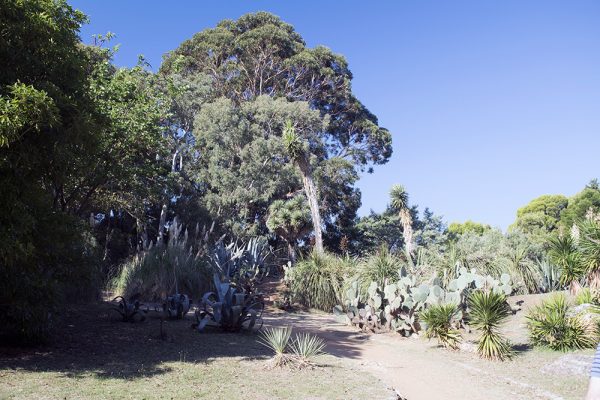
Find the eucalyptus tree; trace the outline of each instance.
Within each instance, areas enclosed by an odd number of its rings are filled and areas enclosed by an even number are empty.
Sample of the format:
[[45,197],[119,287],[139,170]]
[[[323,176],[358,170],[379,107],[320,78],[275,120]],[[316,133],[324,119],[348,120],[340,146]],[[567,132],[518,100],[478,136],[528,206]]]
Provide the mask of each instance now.
[[[316,112],[323,125],[311,133],[307,155],[316,181],[334,179],[328,160],[345,160],[354,171],[371,170],[373,166],[386,163],[392,152],[390,132],[379,126],[377,119],[352,93],[351,85],[352,75],[344,57],[322,46],[310,49],[293,27],[272,14],[261,12],[245,15],[235,21],[225,19],[215,27],[198,33],[167,55],[160,71],[163,76],[187,80],[206,78],[211,83],[200,109],[183,110],[187,120],[194,120],[193,126],[185,128],[193,130],[196,143],[194,152],[199,158],[192,168],[204,202],[217,218],[228,220],[227,229],[254,233],[263,221],[270,201],[285,198],[286,193],[294,193],[302,187],[302,177],[288,165],[281,141],[271,139],[282,135],[283,125],[272,126],[266,121],[256,124],[246,104],[266,105],[265,97],[288,102],[306,104],[305,108]],[[321,217],[327,224],[342,229],[348,224],[360,203],[356,198],[358,193],[351,188],[357,178],[355,173],[337,176],[345,181],[337,192],[352,199],[347,210],[329,210],[321,205]],[[329,191],[326,204],[334,207],[333,191]],[[263,182],[273,178],[277,170],[277,182]],[[287,117],[296,123],[298,116],[293,114]],[[340,217],[346,221],[341,225],[335,220]],[[279,159],[268,157],[269,153],[278,155]],[[235,137],[241,144],[237,145],[230,137]],[[259,132],[254,130],[257,125],[263,130]],[[205,169],[212,164],[212,173]],[[234,189],[234,179],[239,190]]]

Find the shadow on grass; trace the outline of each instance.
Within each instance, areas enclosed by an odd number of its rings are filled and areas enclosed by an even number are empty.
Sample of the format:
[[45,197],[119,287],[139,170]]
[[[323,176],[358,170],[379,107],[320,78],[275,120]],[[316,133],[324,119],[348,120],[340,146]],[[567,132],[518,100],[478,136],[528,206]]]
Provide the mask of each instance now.
[[165,322],[164,329],[166,340],[161,339],[160,318],[156,315],[150,315],[144,322],[128,323],[117,321],[109,317],[110,307],[107,302],[85,306],[74,307],[66,312],[57,329],[58,333],[50,345],[33,348],[11,348],[0,346],[0,369],[15,369],[36,372],[58,372],[68,377],[80,377],[88,375],[109,379],[133,379],[144,378],[171,372],[173,369],[163,363],[175,362],[192,363],[211,363],[216,359],[229,357],[244,360],[264,360],[272,356],[269,350],[258,342],[256,333],[224,333],[216,329],[211,329],[201,333],[191,328],[192,320],[191,313],[185,320],[169,321]]

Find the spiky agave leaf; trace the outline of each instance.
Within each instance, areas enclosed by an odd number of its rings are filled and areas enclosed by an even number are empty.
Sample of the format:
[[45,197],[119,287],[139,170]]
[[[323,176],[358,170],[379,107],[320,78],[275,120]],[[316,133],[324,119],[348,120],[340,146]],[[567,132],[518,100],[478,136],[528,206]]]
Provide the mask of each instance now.
[[430,338],[436,338],[441,346],[446,348],[457,349],[461,341],[461,336],[459,331],[453,328],[452,324],[453,320],[458,314],[458,308],[456,304],[452,303],[445,304],[439,304],[430,306],[419,315],[420,320],[426,324],[425,337]]
[[269,361],[267,365],[269,368],[278,367],[282,367],[291,361],[291,358],[285,352],[289,345],[292,329],[290,326],[279,328],[267,328],[261,332],[258,341],[265,346],[272,350],[275,354],[273,358]]
[[482,358],[497,360],[504,360],[512,357],[512,349],[509,343],[502,335],[499,331],[500,327],[512,313],[510,307],[506,301],[506,297],[503,293],[479,291],[476,291],[470,294],[468,301],[469,307],[469,319],[471,326],[481,331],[481,335],[478,342],[478,352]]

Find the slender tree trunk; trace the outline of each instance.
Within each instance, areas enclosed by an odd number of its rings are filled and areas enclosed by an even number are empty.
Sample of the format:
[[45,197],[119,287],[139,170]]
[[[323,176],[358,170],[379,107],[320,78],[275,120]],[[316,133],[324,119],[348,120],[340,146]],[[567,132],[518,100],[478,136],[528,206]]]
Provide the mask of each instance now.
[[405,243],[406,250],[409,255],[412,255],[413,251],[413,238],[412,225],[412,221],[409,210],[402,210],[400,213],[400,217],[403,228],[403,232]]
[[302,159],[297,162],[302,175],[303,184],[310,208],[314,231],[315,239],[315,249],[319,254],[323,254],[324,250],[322,236],[322,225],[318,202],[318,196],[315,184],[314,183],[310,166],[307,161]]
[[293,263],[291,264],[295,264],[297,259],[296,250],[295,250],[293,242],[290,240],[287,241],[288,247],[288,254],[289,260]]
[[160,216],[158,231],[157,245],[158,244],[163,244],[164,236],[164,232],[166,221],[167,205],[163,204]]

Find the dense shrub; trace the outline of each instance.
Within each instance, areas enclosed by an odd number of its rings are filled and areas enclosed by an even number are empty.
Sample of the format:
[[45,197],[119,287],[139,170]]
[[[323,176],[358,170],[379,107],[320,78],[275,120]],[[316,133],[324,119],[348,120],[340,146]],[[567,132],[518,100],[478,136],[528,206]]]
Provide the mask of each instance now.
[[553,296],[531,310],[527,316],[528,321],[527,325],[532,343],[537,346],[547,347],[553,350],[565,351],[569,350],[594,347],[597,343],[596,327],[594,323],[586,323],[581,316],[570,312],[570,306],[564,293],[558,293]]
[[306,306],[326,311],[331,311],[333,307],[342,302],[342,290],[345,277],[349,269],[349,261],[330,254],[319,254],[313,251],[294,266],[290,268],[286,274],[286,279],[289,282],[292,300]]
[[115,293],[128,298],[134,295],[139,295],[142,299],[155,301],[164,299],[169,295],[177,292],[187,294],[193,298],[199,298],[211,288],[212,276],[213,272],[206,257],[199,250],[194,248],[188,239],[186,233],[181,233],[181,227],[176,224],[171,227],[171,233],[167,244],[150,245],[148,249],[140,252],[124,263],[118,274],[113,280],[112,285]]

